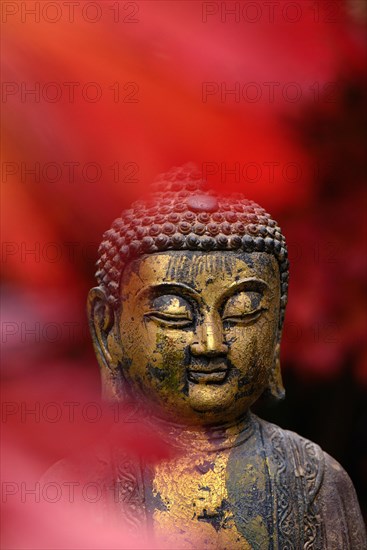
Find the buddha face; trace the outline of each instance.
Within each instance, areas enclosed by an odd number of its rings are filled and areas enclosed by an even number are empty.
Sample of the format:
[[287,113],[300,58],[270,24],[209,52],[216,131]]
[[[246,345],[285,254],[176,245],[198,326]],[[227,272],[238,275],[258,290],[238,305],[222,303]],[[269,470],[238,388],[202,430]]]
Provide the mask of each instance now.
[[259,396],[267,385],[270,373],[274,364],[278,335],[280,291],[278,264],[273,256],[265,253],[172,251],[143,256],[130,263],[124,271],[120,287],[121,307],[115,319],[115,331],[120,353],[119,361],[125,378],[145,403],[151,404],[156,414],[179,423],[206,424],[237,420]]

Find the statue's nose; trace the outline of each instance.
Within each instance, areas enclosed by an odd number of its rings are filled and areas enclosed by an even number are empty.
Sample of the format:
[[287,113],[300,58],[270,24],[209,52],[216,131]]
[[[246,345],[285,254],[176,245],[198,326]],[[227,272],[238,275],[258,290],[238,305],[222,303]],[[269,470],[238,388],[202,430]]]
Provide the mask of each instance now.
[[205,355],[210,356],[223,355],[228,353],[228,346],[223,339],[223,330],[221,320],[211,318],[204,319],[202,323],[198,325],[195,334],[194,339],[190,347],[191,352],[194,356],[199,355]]

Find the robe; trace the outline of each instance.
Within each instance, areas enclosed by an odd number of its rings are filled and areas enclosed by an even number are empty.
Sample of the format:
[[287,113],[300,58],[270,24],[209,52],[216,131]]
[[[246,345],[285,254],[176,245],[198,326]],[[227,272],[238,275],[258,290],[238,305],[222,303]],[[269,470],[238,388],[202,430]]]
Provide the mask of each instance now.
[[250,419],[245,429],[229,442],[224,436],[205,449],[185,447],[178,455],[155,464],[147,464],[118,449],[109,456],[96,459],[96,466],[88,467],[104,487],[104,510],[109,515],[113,509],[122,528],[138,533],[144,530],[164,548],[178,549],[259,550],[367,550],[365,530],[355,491],[350,479],[342,467],[316,444],[300,436],[250,414]]

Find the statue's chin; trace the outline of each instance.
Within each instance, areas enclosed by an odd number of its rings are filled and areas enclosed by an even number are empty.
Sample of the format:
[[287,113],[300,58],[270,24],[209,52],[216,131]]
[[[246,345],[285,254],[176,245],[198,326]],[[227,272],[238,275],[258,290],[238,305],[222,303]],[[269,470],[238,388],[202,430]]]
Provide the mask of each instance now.
[[193,410],[199,412],[212,412],[210,413],[220,412],[223,414],[224,410],[231,408],[233,405],[235,398],[233,390],[222,384],[189,384],[189,392],[188,396],[190,405]]

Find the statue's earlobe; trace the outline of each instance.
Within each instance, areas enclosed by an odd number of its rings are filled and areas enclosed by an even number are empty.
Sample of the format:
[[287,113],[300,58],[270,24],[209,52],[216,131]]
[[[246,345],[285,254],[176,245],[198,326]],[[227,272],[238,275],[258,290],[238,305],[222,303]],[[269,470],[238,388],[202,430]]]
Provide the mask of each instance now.
[[118,368],[121,357],[121,346],[119,346],[119,337],[116,333],[115,313],[108,301],[103,289],[96,287],[90,290],[88,296],[87,306],[89,325],[95,352],[100,367],[102,386],[102,395],[104,399],[111,400],[119,399],[121,391],[119,381]]
[[88,318],[90,330],[96,355],[102,372],[106,369],[112,370],[116,367],[115,363],[116,361],[111,350],[110,339],[115,337],[113,336],[114,326],[114,312],[111,306],[108,302],[104,291],[99,287],[95,287],[89,291],[87,304]]
[[277,400],[285,398],[285,391],[282,380],[280,364],[280,343],[277,343],[276,347],[273,367],[270,374],[269,378],[268,387],[271,395]]

